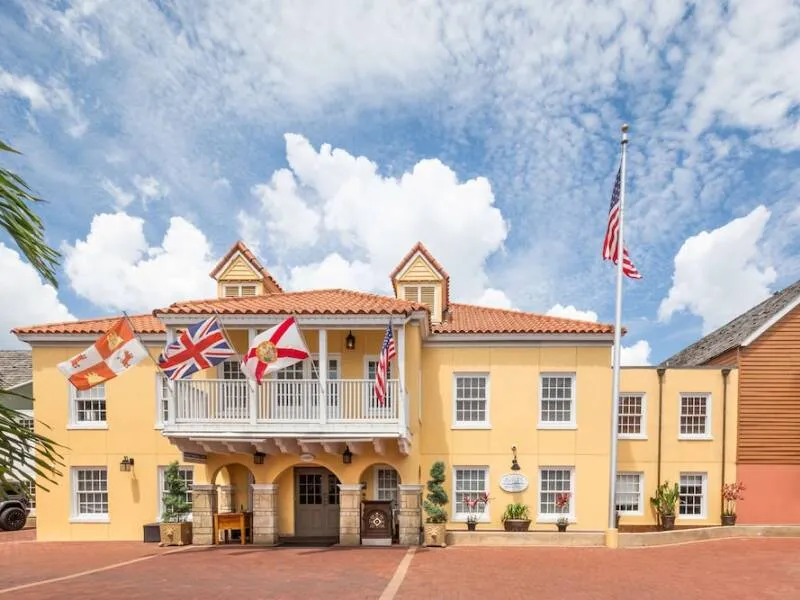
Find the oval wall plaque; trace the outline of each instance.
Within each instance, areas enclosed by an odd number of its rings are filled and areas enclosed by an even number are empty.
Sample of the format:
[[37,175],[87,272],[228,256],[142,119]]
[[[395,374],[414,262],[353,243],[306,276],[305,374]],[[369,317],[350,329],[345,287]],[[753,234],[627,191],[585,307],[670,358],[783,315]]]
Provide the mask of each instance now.
[[519,473],[510,473],[502,476],[499,483],[501,489],[507,492],[511,492],[511,493],[524,491],[528,488],[529,484],[528,478],[524,475]]

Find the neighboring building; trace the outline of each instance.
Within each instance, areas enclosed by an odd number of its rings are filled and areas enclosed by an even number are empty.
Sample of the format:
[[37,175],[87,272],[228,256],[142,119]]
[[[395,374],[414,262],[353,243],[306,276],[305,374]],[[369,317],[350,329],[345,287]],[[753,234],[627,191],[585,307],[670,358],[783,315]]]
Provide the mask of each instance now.
[[737,476],[746,486],[745,499],[739,503],[739,522],[753,524],[800,524],[800,409],[800,280],[764,301],[665,361],[663,365],[672,368],[703,366],[736,366],[740,373],[738,392],[739,401],[737,455]]
[[[236,244],[211,273],[218,283],[218,298],[177,303],[130,319],[154,359],[180,328],[216,313],[240,355],[257,333],[294,314],[313,356],[255,386],[242,377],[237,357],[186,380],[166,383],[152,362],[142,362],[115,379],[82,393],[71,387],[55,365],[87,347],[114,322],[114,318],[17,328],[14,333],[32,346],[38,419],[53,427],[47,433],[68,448],[63,482],[39,497],[39,540],[142,539],[142,526],[159,518],[164,466],[180,459],[184,478],[192,485],[194,543],[212,543],[213,512],[252,512],[254,541],[270,544],[288,536],[339,539],[342,544],[359,544],[361,529],[359,509],[362,499],[393,501],[400,543],[418,543],[422,519],[420,502],[432,463],[441,459],[447,464],[450,528],[466,528],[466,497],[485,490],[492,497],[480,528],[499,528],[506,503],[527,502],[535,530],[555,530],[557,493],[572,492],[569,510],[573,531],[606,530],[608,512],[613,328],[608,325],[451,302],[448,274],[421,243],[412,248],[391,275],[394,297],[338,289],[284,292],[242,243]],[[619,453],[618,503],[624,524],[654,524],[649,502],[660,478],[680,481],[684,502],[677,524],[719,524],[721,482],[736,477],[732,447],[723,459],[724,438],[736,439],[736,370],[724,377],[718,369],[668,369],[663,376],[654,368],[623,369]],[[391,365],[386,404],[377,404],[373,384],[381,342],[391,318],[399,357]],[[527,476],[529,487],[513,494],[500,489],[501,477],[512,472]],[[513,446],[521,469],[511,472]],[[126,457],[135,461],[131,471],[119,466]]]
[[[34,417],[32,391],[32,379],[31,350],[0,350],[0,405],[15,410],[19,415],[18,422],[29,429],[34,430]],[[31,501],[31,517],[35,516],[36,487],[28,482],[22,482],[29,494]],[[26,466],[26,471],[33,476],[33,470]]]

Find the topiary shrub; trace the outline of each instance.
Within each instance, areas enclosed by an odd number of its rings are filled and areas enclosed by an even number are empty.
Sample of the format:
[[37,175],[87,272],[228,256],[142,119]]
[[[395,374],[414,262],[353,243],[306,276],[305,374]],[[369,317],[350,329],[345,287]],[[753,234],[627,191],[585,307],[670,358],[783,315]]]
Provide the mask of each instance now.
[[174,461],[168,465],[165,471],[165,484],[166,492],[163,497],[164,510],[162,516],[162,522],[168,523],[181,522],[185,521],[191,511],[189,504],[186,501],[187,486],[184,480],[180,477],[178,461]]
[[447,512],[443,507],[448,503],[448,497],[446,492],[442,485],[445,481],[445,464],[441,461],[436,461],[432,466],[430,470],[430,479],[427,483],[427,494],[423,506],[427,515],[426,522],[431,523],[446,523],[448,516]]

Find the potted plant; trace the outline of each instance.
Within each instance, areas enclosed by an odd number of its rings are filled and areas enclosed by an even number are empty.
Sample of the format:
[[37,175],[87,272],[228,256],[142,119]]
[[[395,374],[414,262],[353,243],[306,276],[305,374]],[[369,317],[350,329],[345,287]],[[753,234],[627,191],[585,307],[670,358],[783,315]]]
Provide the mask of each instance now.
[[172,461],[165,471],[165,485],[166,491],[163,497],[164,510],[162,514],[162,521],[160,525],[160,545],[176,545],[180,546],[191,543],[192,535],[192,523],[186,520],[192,509],[186,500],[187,487],[185,481],[180,477],[178,463],[177,461]]
[[444,508],[448,501],[448,496],[442,485],[445,481],[445,463],[437,460],[430,469],[430,478],[426,485],[428,491],[423,506],[427,516],[424,531],[424,546],[436,546],[445,547],[447,512]]
[[657,487],[655,496],[650,498],[650,502],[657,514],[659,521],[662,530],[673,530],[675,521],[675,511],[680,498],[679,487],[678,482],[671,486],[668,480]]
[[523,532],[528,530],[531,521],[528,517],[528,505],[520,503],[508,504],[502,517],[505,531],[518,532]]
[[736,522],[736,500],[743,500],[742,492],[746,489],[741,481],[737,483],[724,484],[722,490],[722,494],[724,502],[724,506],[721,517],[722,526],[733,526]]
[[560,516],[558,518],[556,522],[557,526],[559,532],[565,532],[569,523],[569,519],[567,513],[569,509],[569,503],[571,494],[568,492],[561,493],[556,496],[555,504]]
[[[483,492],[472,498],[468,496],[463,499],[468,508],[467,523],[467,527],[469,531],[474,531],[478,520],[480,516],[484,512],[489,500],[488,493]],[[477,508],[480,508],[480,512],[478,512]]]

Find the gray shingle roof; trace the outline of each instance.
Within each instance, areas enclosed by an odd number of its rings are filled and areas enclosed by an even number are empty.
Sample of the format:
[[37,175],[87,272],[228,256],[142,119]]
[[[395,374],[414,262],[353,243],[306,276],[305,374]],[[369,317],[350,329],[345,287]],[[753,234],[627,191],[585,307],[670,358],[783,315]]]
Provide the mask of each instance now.
[[0,350],[0,389],[9,389],[28,382],[32,380],[32,370],[31,351],[27,350]]
[[664,361],[661,366],[668,367],[684,367],[699,366],[729,350],[738,347],[753,333],[800,296],[800,280],[784,289],[774,294],[759,304]]

